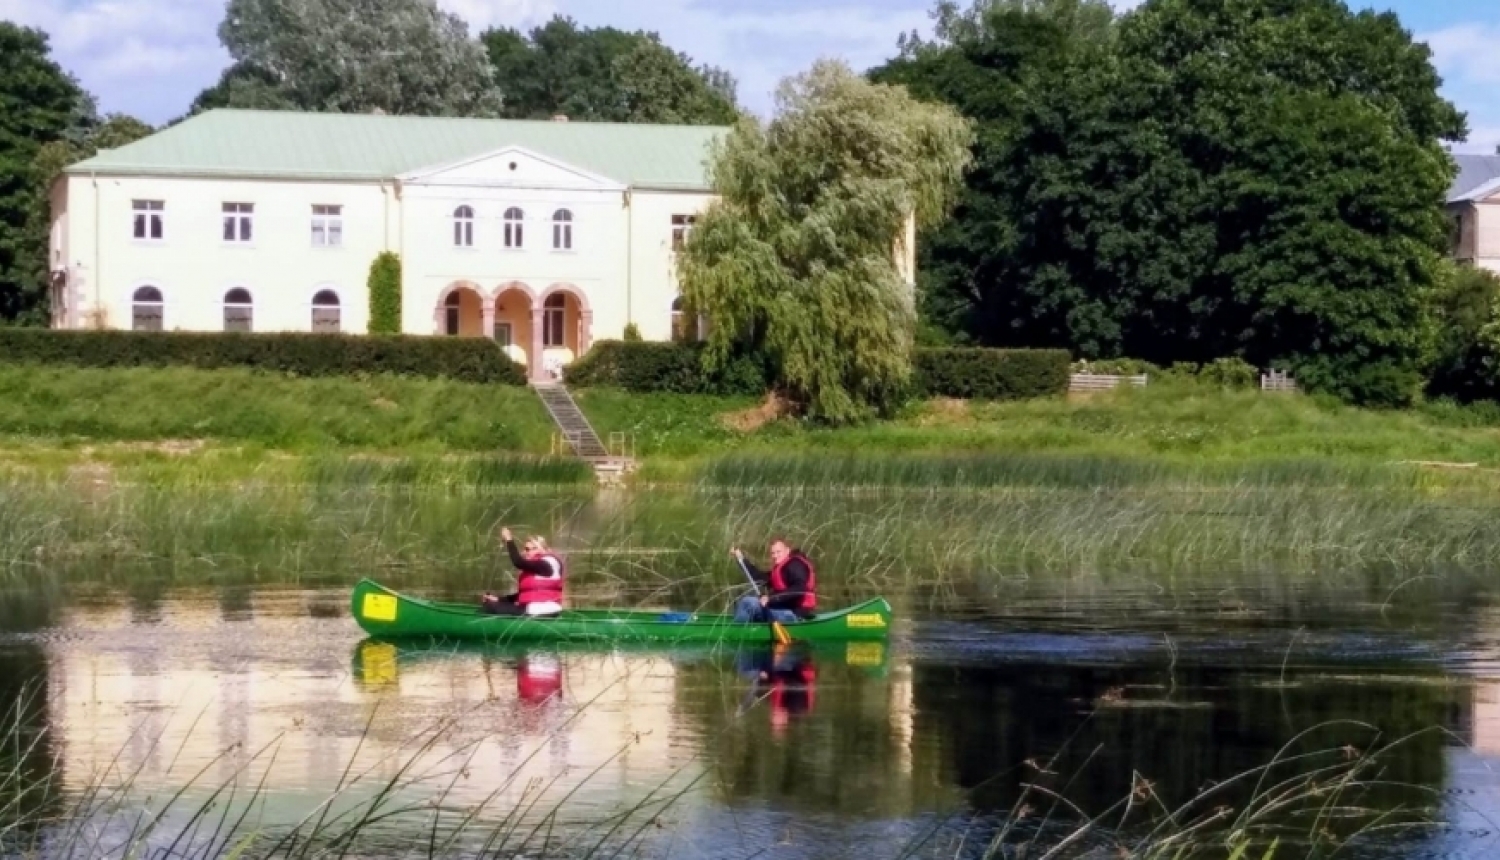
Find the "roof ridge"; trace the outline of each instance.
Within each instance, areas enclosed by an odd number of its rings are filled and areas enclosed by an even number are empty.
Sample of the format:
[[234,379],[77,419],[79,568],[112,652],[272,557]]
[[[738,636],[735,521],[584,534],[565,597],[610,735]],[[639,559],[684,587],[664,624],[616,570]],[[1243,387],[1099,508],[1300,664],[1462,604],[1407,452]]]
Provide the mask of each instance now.
[[685,123],[667,123],[569,119],[565,121],[537,118],[480,117],[415,114],[365,113],[323,111],[289,110],[255,108],[217,107],[202,112],[196,116],[207,116],[217,114],[243,114],[332,118],[363,118],[373,121],[389,121],[393,120],[433,122],[472,123],[499,123],[547,126],[558,125],[607,127],[614,128],[626,127],[635,128],[698,130],[709,131],[729,131],[733,125],[716,125]]

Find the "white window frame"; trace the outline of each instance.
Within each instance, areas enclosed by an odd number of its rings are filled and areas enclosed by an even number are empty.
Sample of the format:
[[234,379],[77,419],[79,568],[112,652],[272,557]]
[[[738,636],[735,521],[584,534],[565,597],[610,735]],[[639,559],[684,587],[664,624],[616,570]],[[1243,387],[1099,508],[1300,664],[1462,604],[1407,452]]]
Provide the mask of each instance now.
[[[132,203],[132,217],[131,236],[133,241],[139,243],[160,243],[165,241],[165,202],[161,200],[135,199]],[[153,228],[156,235],[152,236]]]
[[507,250],[524,250],[524,235],[525,211],[520,207],[511,206],[504,211],[502,220],[503,226],[503,247]]
[[570,252],[574,250],[574,227],[575,219],[572,211],[567,208],[559,208],[552,214],[552,250],[559,252]]
[[453,244],[455,248],[469,249],[474,247],[475,227],[475,211],[472,206],[466,204],[456,207],[453,211],[451,220],[453,231]]
[[312,246],[316,248],[343,248],[344,221],[342,205],[326,204],[313,204],[312,209],[311,234]]
[[672,218],[671,241],[671,250],[675,253],[679,251],[695,227],[697,216],[692,214],[674,214]]
[[221,239],[224,244],[238,246],[249,246],[254,244],[255,229],[254,224],[254,204],[243,202],[223,202],[221,206]]
[[[130,304],[131,309],[132,331],[165,331],[165,294],[158,285],[152,283],[140,284],[132,289]],[[153,308],[158,312],[159,324],[157,328],[143,328],[137,324],[138,309]],[[139,297],[144,290],[153,290],[157,296],[157,300],[144,300]]]
[[[342,297],[337,289],[327,286],[316,289],[310,301],[309,314],[309,332],[316,333],[338,334],[343,332],[342,321]],[[334,329],[330,332],[320,332],[317,325],[317,319],[320,311],[331,311],[337,314],[334,318]],[[318,299],[326,294],[332,297],[333,304],[320,304]]]
[[[508,348],[514,345],[513,330],[512,322],[504,321],[496,321],[494,325],[494,339],[497,344],[503,348]],[[502,331],[504,335],[502,338]]]
[[[543,310],[543,348],[566,348],[567,296],[561,292],[551,295],[544,301]],[[551,336],[555,331],[556,341],[552,340]]]
[[[246,287],[231,287],[225,291],[221,300],[222,320],[222,330],[226,332],[239,330],[229,328],[228,312],[232,309],[244,309],[249,311],[248,327],[244,331],[249,334],[255,332],[254,321],[254,302],[253,291]],[[244,302],[229,302],[230,294],[242,290],[250,301]]]

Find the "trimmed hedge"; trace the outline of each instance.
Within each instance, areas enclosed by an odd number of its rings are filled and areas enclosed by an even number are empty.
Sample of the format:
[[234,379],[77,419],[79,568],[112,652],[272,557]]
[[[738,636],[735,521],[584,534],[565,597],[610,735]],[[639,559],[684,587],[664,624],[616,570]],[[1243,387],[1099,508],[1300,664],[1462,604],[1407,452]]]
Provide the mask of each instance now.
[[[608,386],[636,392],[663,392],[683,394],[756,395],[763,393],[770,387],[765,369],[749,357],[738,358],[722,373],[710,377],[701,368],[702,344],[646,342],[599,341],[565,372],[568,383],[579,387]],[[1033,398],[1066,393],[1069,381],[1071,356],[1063,350],[1010,350],[967,348],[918,348],[914,354],[914,390],[921,396],[1000,400]]]
[[1027,399],[1064,394],[1069,387],[1071,355],[1065,350],[960,348],[919,348],[914,351],[914,385],[918,393],[927,397],[948,397],[962,399],[1008,400]]
[[701,361],[703,344],[604,340],[595,343],[586,354],[566,368],[565,381],[579,387],[608,386],[634,392],[663,392],[683,394],[756,395],[764,393],[769,386],[765,369],[749,357],[736,357],[720,373],[710,375],[704,372]]
[[223,333],[48,330],[37,328],[0,328],[0,361],[13,364],[25,363],[102,368],[184,366],[205,369],[240,367],[311,377],[381,374],[450,379],[474,383],[525,386],[527,379],[525,368],[508,357],[493,341],[479,338],[290,333]]

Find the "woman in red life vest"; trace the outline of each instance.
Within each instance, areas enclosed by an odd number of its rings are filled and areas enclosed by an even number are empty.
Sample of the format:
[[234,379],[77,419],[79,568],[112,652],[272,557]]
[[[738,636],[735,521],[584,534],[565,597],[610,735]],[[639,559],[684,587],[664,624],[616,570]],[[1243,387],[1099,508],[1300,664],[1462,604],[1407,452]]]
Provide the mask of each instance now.
[[736,622],[753,623],[765,623],[771,621],[791,623],[812,618],[816,611],[816,576],[813,564],[800,550],[793,549],[781,538],[772,541],[769,548],[772,565],[770,573],[763,573],[745,558],[743,552],[737,548],[730,550],[736,559],[743,563],[753,579],[768,586],[768,593],[763,596],[749,595],[739,600],[735,607],[734,618]]
[[482,597],[481,612],[499,615],[553,616],[561,612],[564,587],[565,567],[563,560],[548,549],[544,538],[533,535],[526,540],[524,556],[517,548],[509,528],[502,528],[501,536],[513,564],[520,573],[517,592],[501,597],[488,592]]

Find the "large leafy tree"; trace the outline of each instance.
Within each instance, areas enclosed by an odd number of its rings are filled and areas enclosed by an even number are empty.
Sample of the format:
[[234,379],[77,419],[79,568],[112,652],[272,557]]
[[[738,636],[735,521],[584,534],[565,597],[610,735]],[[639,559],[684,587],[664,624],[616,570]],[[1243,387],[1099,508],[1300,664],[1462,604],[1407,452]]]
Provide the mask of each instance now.
[[46,281],[37,279],[38,268],[45,265],[45,227],[39,238],[33,219],[39,193],[32,165],[40,149],[49,143],[85,134],[93,113],[93,104],[75,81],[51,59],[46,34],[0,20],[0,321],[36,321],[46,294]]
[[510,28],[493,29],[481,34],[495,72],[495,78],[504,93],[504,115],[511,118],[539,119],[561,114],[577,120],[698,124],[730,124],[737,116],[734,79],[725,71],[710,66],[695,66],[690,58],[664,45],[655,33],[623,31],[612,27],[580,28],[572,19],[559,16],[525,34]]
[[[1417,370],[1430,345],[1423,298],[1436,285],[1446,239],[1441,204],[1452,166],[1440,144],[1465,135],[1465,117],[1436,94],[1439,82],[1426,47],[1414,43],[1393,15],[1350,11],[1340,0],[1152,0],[1121,19],[1107,41],[1074,38],[1068,50],[1011,64],[996,62],[1045,29],[1042,11],[1064,9],[1071,0],[987,3],[980,22],[934,49],[901,58],[880,73],[910,80],[914,88],[957,103],[982,123],[977,170],[955,224],[927,249],[937,295],[948,297],[948,320],[981,342],[1062,345],[1096,357],[1126,354],[1168,363],[1239,355],[1259,365],[1290,365],[1307,384],[1359,400],[1398,403],[1416,390]],[[969,91],[954,86],[959,74],[970,76]]]
[[837,424],[893,408],[909,384],[914,315],[910,293],[895,263],[909,215],[924,229],[947,215],[969,161],[970,125],[949,107],[916,101],[901,88],[869,83],[840,63],[824,62],[779,87],[775,117],[766,125],[753,118],[743,118],[710,157],[712,183],[720,198],[703,213],[680,254],[679,270],[684,300],[708,319],[710,332],[705,358],[712,368],[728,361],[734,350],[748,346],[766,359],[781,390],[815,418]]
[[195,109],[219,106],[294,109],[336,112],[369,112],[377,109],[392,114],[491,116],[499,113],[500,99],[483,46],[469,36],[467,25],[461,18],[438,8],[432,0],[230,0],[218,36],[235,62],[216,85],[198,97]]

